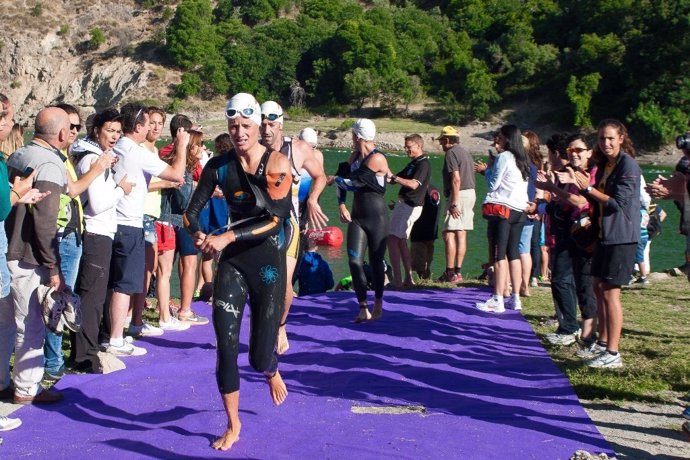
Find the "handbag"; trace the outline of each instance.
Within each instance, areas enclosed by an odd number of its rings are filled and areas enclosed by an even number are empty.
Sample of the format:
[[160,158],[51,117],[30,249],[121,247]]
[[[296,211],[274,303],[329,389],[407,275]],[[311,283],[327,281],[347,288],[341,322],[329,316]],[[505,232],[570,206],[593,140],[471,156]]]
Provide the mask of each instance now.
[[599,238],[598,229],[588,212],[582,212],[574,221],[570,228],[570,234],[576,246],[584,251],[589,253],[593,251]]
[[495,203],[487,203],[482,203],[482,214],[484,218],[489,220],[494,219],[499,219],[504,220],[510,218],[510,208],[504,205]]

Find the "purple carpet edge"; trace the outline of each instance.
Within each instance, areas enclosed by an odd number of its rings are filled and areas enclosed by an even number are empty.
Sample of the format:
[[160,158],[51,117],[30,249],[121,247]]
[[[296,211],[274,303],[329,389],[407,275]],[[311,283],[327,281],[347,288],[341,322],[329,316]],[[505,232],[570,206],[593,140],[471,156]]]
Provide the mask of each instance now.
[[[353,458],[569,458],[578,450],[614,454],[583,409],[566,377],[557,368],[520,312],[511,311],[498,315],[478,311],[472,306],[488,294],[484,289],[466,288],[449,290],[423,290],[386,292],[383,319],[363,324],[352,323],[357,305],[351,292],[328,293],[295,299],[288,326],[291,348],[280,360],[280,369],[291,394],[280,408],[272,405],[264,378],[247,364],[248,307],[242,329],[240,414],[243,425],[239,442],[228,452],[215,452],[209,444],[224,429],[225,417],[215,383],[215,342],[212,325],[194,326],[187,331],[143,339],[138,342],[149,351],[145,356],[123,358],[129,369],[106,375],[68,375],[55,386],[66,394],[65,402],[49,406],[29,406],[15,412],[24,421],[20,429],[3,433],[0,458],[90,458],[116,455],[120,458]],[[210,306],[195,302],[194,310],[210,316]]]

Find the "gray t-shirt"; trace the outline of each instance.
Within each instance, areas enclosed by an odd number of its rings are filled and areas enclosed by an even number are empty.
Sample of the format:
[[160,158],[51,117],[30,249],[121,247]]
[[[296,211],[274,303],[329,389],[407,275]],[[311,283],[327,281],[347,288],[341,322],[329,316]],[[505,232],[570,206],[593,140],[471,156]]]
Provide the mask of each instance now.
[[463,148],[459,145],[455,145],[445,153],[445,158],[442,172],[443,176],[443,180],[444,194],[446,197],[450,196],[452,183],[450,174],[455,171],[459,171],[460,175],[461,185],[460,190],[475,189],[474,167],[471,155]]

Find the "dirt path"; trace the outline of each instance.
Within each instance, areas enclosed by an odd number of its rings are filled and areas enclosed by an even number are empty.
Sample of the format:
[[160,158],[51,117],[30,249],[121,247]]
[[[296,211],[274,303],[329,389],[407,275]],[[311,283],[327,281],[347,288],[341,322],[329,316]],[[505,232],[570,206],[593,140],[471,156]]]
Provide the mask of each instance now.
[[670,460],[690,458],[690,444],[680,429],[683,419],[680,415],[688,401],[679,400],[672,404],[650,404],[627,402],[614,404],[606,401],[594,401],[580,400],[582,405],[601,433],[617,454],[619,459],[633,459],[637,460],[652,459],[659,459]]

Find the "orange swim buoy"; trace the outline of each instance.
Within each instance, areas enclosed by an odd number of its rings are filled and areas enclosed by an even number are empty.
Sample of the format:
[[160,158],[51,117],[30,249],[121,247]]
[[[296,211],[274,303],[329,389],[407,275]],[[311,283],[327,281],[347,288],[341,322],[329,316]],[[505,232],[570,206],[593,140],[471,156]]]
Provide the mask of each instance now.
[[343,241],[343,233],[339,227],[331,226],[333,227],[325,227],[321,229],[311,229],[306,232],[307,237],[315,241],[317,245],[336,247],[340,247]]

